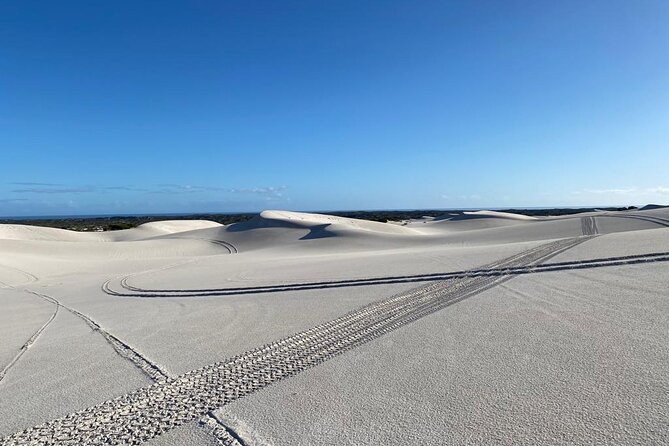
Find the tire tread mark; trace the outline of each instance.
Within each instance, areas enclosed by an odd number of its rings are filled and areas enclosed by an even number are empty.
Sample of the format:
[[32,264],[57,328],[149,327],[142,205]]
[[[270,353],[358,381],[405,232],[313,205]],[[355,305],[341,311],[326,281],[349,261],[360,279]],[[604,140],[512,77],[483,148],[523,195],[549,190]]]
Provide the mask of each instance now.
[[669,227],[669,220],[657,217],[652,216],[638,215],[604,215],[605,217],[614,218],[624,218],[641,220],[649,222],[654,223],[663,227]]
[[582,234],[585,236],[592,236],[598,234],[598,230],[596,222],[595,217],[589,216],[581,217],[581,222]]
[[589,259],[563,262],[547,263],[533,266],[494,268],[483,270],[459,271],[455,272],[408,276],[397,276],[313,283],[313,282],[242,288],[229,288],[205,290],[148,290],[144,292],[128,293],[122,293],[106,288],[106,292],[115,296],[149,298],[172,297],[201,297],[295,291],[388,284],[419,282],[428,282],[438,280],[459,279],[467,277],[511,275],[569,270],[632,265],[637,264],[669,261],[669,252],[661,252],[638,255],[634,255]]
[[36,331],[33,334],[22,346],[14,357],[0,372],[0,380],[1,382],[7,373],[19,360],[27,351],[37,340],[45,330],[57,316],[60,306],[59,304],[55,304],[55,310],[44,324]]
[[214,437],[215,441],[220,445],[225,446],[247,446],[243,439],[233,430],[224,424],[216,415],[212,410],[199,420],[199,425],[208,429],[210,435]]
[[145,357],[134,348],[106,330],[90,317],[73,308],[66,306],[52,296],[34,291],[24,290],[54,304],[58,307],[62,307],[72,314],[84,321],[89,327],[100,334],[113,348],[115,352],[125,359],[129,360],[150,378],[155,381],[160,381],[168,378],[168,374],[160,367]]

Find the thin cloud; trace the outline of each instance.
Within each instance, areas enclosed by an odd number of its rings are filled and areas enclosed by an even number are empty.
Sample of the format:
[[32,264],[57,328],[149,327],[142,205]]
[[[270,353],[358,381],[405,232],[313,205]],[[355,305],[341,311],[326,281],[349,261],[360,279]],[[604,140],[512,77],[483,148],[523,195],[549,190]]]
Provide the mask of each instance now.
[[669,187],[657,186],[659,187],[637,188],[636,187],[626,188],[593,189],[585,189],[572,192],[576,195],[590,194],[599,195],[621,195],[625,196],[636,195],[650,195],[648,194],[657,195],[657,194],[664,195],[669,195]]
[[646,192],[658,194],[669,195],[669,187],[653,187],[655,188],[651,188],[645,189],[648,191]]
[[206,191],[206,188],[199,186],[184,185],[174,184],[162,184],[158,185],[159,189],[148,190],[149,193],[162,194],[188,194]]
[[0,203],[7,203],[18,202],[29,201],[28,199],[24,198],[12,198],[8,199],[0,199]]
[[286,200],[285,193],[287,186],[278,186],[243,188],[166,183],[150,187],[138,187],[131,185],[96,186],[90,185],[61,185],[53,183],[40,183],[24,182],[22,183],[12,183],[32,187],[24,187],[11,190],[11,192],[19,194],[40,194],[47,195],[70,194],[105,193],[113,191],[145,193],[152,194],[179,195],[203,193],[218,193],[232,195],[256,195],[269,201],[274,200]]
[[478,194],[473,194],[469,195],[461,195],[460,194],[459,199],[464,200],[480,200],[483,198]]
[[10,192],[19,193],[46,194],[57,194],[88,193],[96,191],[94,187],[86,186],[80,187],[34,187],[19,189],[15,189]]
[[51,183],[40,183],[24,182],[22,183],[11,183],[9,184],[28,186],[36,186],[34,187],[25,187],[11,190],[11,192],[18,193],[49,194],[61,194],[84,193],[88,193],[106,191],[119,191],[142,192],[147,192],[148,189],[128,185],[108,186],[96,186],[86,185],[82,186],[66,185]]
[[251,194],[274,198],[282,198],[287,187],[286,186],[270,187],[240,188],[235,188],[212,186],[186,185],[172,184],[161,184],[159,189],[149,191],[149,193],[164,194],[190,194],[202,192],[220,192],[232,194]]
[[587,189],[583,190],[584,193],[595,194],[612,194],[623,195],[630,194],[634,193],[638,191],[638,189],[632,188],[625,189],[621,188],[616,188],[612,189]]
[[277,198],[283,197],[284,191],[288,188],[285,186],[278,187],[272,187],[246,188],[239,189],[233,188],[228,191],[232,193],[245,194],[254,194],[263,196],[267,196]]
[[140,188],[132,186],[106,186],[101,189],[108,190],[131,191],[132,192],[145,192],[149,191],[148,189],[144,188]]
[[7,183],[9,184],[17,186],[43,186],[52,187],[63,186],[63,184],[55,183],[51,183],[31,182],[10,182],[12,183]]

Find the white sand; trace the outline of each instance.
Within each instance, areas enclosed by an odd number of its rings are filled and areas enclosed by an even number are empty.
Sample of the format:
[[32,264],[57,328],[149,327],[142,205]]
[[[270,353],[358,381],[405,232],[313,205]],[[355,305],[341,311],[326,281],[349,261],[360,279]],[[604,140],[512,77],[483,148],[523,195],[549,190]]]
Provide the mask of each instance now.
[[669,340],[666,266],[618,268],[580,274],[558,273],[522,277],[442,311],[308,371],[221,409],[221,417],[234,426],[236,419],[253,428],[253,435],[272,445],[348,444],[616,444],[625,445],[662,444],[669,440],[667,407],[669,403]]
[[[0,437],[132,391],[152,382],[136,364],[122,356],[101,332],[91,328],[91,321],[169,375],[176,376],[326,322],[362,306],[420,286],[418,282],[201,297],[117,297],[102,292],[104,282],[120,289],[121,283],[145,290],[187,290],[289,285],[450,272],[476,268],[556,239],[580,236],[592,215],[599,236],[550,259],[551,263],[669,251],[669,212],[667,208],[619,213],[593,213],[561,218],[534,219],[489,212],[468,213],[458,218],[413,221],[404,226],[313,214],[268,210],[250,222],[227,226],[201,221],[152,222],[134,229],[104,233],[85,233],[17,225],[0,225],[0,370],[16,359],[0,383]],[[218,414],[250,444],[483,444],[596,444],[660,444],[668,440],[669,414],[656,408],[667,407],[669,307],[669,262],[524,275],[458,303],[222,408]],[[194,421],[150,441],[154,444],[201,444],[214,438]],[[55,317],[54,299],[62,305]]]

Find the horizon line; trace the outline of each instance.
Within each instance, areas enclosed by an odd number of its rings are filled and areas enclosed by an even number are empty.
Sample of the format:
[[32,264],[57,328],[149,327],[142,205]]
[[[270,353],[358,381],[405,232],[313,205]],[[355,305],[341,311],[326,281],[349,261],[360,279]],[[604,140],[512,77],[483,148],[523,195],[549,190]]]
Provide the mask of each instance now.
[[[405,212],[428,211],[466,211],[489,210],[495,211],[514,210],[540,210],[563,209],[582,209],[642,207],[647,206],[668,206],[653,203],[649,203],[644,205],[634,204],[571,206],[496,206],[480,207],[422,208],[390,208],[348,209],[290,210],[291,212],[320,213],[324,214],[331,213],[356,212]],[[187,212],[170,212],[148,213],[135,212],[104,214],[63,214],[41,215],[22,215],[0,216],[0,220],[12,220],[33,219],[37,220],[48,219],[105,218],[136,217],[146,217],[173,216],[226,215],[259,214],[268,208],[260,211],[209,211]],[[276,209],[280,211],[289,209]]]

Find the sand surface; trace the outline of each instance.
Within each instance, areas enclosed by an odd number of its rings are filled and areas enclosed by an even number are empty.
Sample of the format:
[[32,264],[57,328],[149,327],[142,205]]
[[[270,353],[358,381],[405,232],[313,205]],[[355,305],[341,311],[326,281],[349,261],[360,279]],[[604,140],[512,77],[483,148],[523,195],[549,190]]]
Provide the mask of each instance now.
[[[173,221],[150,223],[130,230],[89,233],[16,225],[0,225],[0,437],[7,435],[6,444],[20,444],[36,431],[11,435],[118,397],[134,400],[137,390],[248,352],[379,303],[397,295],[411,312],[416,289],[432,299],[455,299],[354,344],[326,354],[312,365],[298,365],[290,378],[262,378],[245,396],[193,414],[154,433],[140,422],[136,437],[156,445],[255,444],[667,444],[669,438],[669,359],[669,208],[622,212],[596,212],[556,218],[534,218],[484,211],[392,224],[286,211],[266,211],[251,221],[225,226],[205,221]],[[97,425],[90,429],[101,442],[110,431]],[[373,320],[349,331],[353,334],[376,327]],[[535,251],[543,266],[531,267],[534,257],[521,257]],[[466,271],[478,271],[479,278],[463,277]],[[183,416],[166,412],[165,421]],[[516,269],[501,276],[505,264]],[[457,294],[460,286],[472,295]]]

